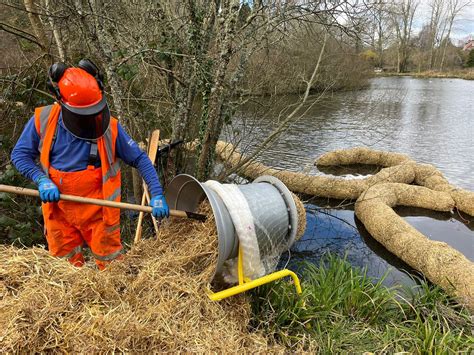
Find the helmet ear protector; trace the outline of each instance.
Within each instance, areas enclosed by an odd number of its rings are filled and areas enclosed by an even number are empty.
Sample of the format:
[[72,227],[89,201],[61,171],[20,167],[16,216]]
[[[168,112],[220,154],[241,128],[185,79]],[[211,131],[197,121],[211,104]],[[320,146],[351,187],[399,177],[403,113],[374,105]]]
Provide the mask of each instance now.
[[[55,97],[59,100],[61,99],[61,95],[58,87],[58,83],[68,67],[64,62],[58,62],[51,65],[48,71],[47,88],[53,93]],[[104,89],[103,80],[103,75],[100,71],[98,67],[90,60],[86,59],[82,59],[78,64],[78,68],[82,69],[91,75],[95,78],[101,91],[105,90]]]
[[103,76],[98,67],[91,60],[87,59],[81,59],[78,64],[78,68],[80,68],[84,70],[93,76],[96,80],[98,84],[101,91],[103,91],[103,86],[104,88],[103,81]]
[[49,67],[47,83],[46,82],[47,87],[55,96],[58,100],[61,98],[61,95],[58,87],[57,84],[63,75],[67,68],[66,64],[62,62],[58,62],[53,64]]

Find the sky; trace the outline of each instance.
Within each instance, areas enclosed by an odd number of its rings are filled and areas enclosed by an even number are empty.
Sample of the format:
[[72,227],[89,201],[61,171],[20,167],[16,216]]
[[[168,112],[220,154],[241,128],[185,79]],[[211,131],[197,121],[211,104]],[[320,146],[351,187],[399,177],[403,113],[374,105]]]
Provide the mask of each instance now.
[[[465,42],[470,36],[474,39],[474,0],[458,0],[465,3],[470,1],[470,5],[464,8],[458,15],[455,20],[450,36],[454,44],[458,44],[457,41],[461,41]],[[429,4],[434,0],[419,0],[419,5],[416,12],[413,27],[415,33],[419,32],[425,24],[429,23],[431,11]],[[253,0],[240,0],[240,4],[246,3],[251,6],[253,6]],[[449,0],[445,0],[447,3]]]
[[[460,40],[465,39],[471,35],[474,39],[474,1],[471,1],[471,5],[463,9],[459,14],[455,20],[452,31],[451,38],[453,40]],[[417,32],[421,29],[423,25],[429,22],[431,9],[430,10],[429,4],[432,0],[420,0],[420,4],[415,15],[414,26],[415,31]]]

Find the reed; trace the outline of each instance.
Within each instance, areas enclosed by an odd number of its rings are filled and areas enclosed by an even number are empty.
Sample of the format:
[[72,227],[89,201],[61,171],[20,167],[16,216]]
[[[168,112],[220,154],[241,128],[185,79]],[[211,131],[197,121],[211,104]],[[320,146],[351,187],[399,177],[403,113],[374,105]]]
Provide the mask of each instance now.
[[322,352],[399,352],[403,351],[421,353],[469,352],[474,350],[474,338],[471,333],[473,323],[467,310],[460,306],[440,288],[420,279],[414,289],[390,288],[383,285],[383,279],[376,281],[367,276],[366,270],[352,268],[347,260],[330,255],[323,258],[319,266],[306,263],[301,264],[303,294],[299,298],[293,291],[290,284],[283,282],[260,288],[253,293],[253,327],[264,332],[275,341],[283,344],[287,347]]

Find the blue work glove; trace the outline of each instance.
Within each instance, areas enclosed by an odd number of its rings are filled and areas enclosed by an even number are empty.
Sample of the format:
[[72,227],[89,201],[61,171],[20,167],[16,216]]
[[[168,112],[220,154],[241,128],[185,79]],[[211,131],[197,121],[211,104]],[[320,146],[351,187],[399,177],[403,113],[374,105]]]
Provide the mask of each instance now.
[[36,180],[41,200],[45,203],[48,202],[58,202],[60,198],[60,193],[58,188],[50,179],[45,176],[41,176],[40,178]]
[[152,197],[150,201],[150,205],[153,209],[152,211],[152,215],[156,218],[160,218],[169,217],[169,208],[163,195],[157,195],[153,197]]

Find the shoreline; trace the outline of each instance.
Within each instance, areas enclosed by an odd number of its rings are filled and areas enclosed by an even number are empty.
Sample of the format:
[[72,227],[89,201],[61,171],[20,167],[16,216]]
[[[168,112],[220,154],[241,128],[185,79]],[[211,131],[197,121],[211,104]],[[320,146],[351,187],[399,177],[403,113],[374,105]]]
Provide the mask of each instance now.
[[417,78],[454,78],[466,80],[474,80],[474,68],[469,70],[463,70],[443,72],[435,71],[411,72],[404,73],[386,72],[378,73],[374,73],[374,77],[398,77],[409,76]]

